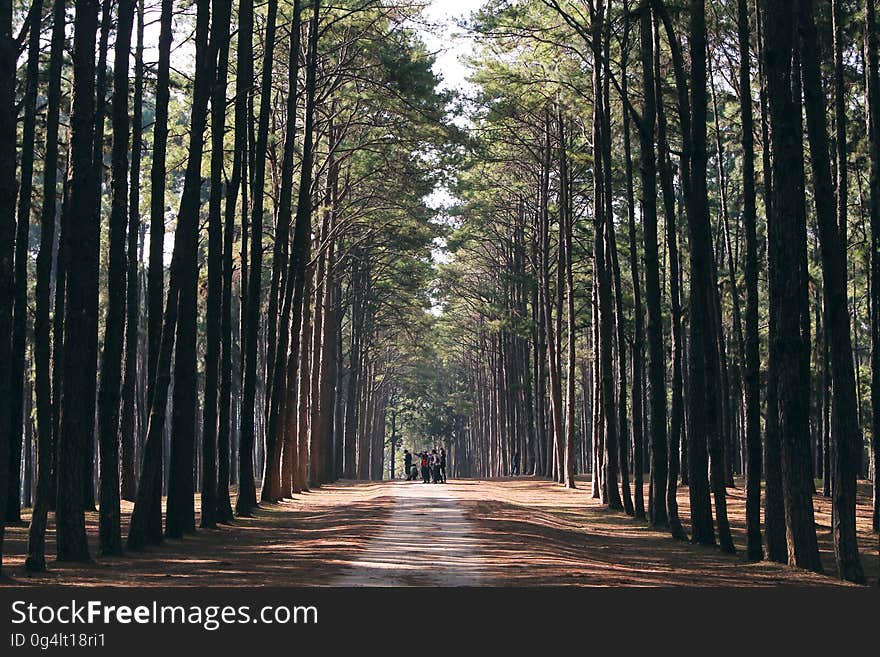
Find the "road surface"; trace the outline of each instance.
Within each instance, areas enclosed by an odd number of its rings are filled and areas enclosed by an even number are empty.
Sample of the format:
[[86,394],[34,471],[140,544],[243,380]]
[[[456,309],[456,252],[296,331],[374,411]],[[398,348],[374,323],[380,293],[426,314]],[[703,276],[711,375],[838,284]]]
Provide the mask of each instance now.
[[442,586],[449,587],[484,585],[486,568],[476,526],[466,516],[456,498],[444,484],[425,484],[410,482],[395,482],[387,485],[388,493],[393,497],[394,503],[389,516],[378,534],[371,538],[357,559],[334,584],[340,586]]

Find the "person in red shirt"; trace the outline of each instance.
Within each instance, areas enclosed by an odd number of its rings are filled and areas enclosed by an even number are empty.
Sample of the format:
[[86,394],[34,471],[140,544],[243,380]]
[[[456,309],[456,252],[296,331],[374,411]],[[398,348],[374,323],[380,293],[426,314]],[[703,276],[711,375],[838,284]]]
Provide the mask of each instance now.
[[421,471],[423,482],[421,482],[426,484],[429,483],[430,474],[429,461],[429,457],[427,452],[421,452]]

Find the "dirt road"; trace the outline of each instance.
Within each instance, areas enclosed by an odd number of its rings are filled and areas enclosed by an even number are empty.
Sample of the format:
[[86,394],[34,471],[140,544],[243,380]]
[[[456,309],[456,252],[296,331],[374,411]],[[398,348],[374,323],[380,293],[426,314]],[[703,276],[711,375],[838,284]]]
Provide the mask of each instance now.
[[[129,586],[544,586],[721,586],[836,585],[830,530],[830,504],[823,498],[815,497],[820,545],[828,576],[818,575],[767,562],[749,564],[744,557],[744,495],[741,487],[728,490],[728,502],[737,555],[722,555],[718,549],[693,546],[619,512],[610,512],[592,498],[588,481],[572,491],[549,481],[524,478],[512,480],[460,480],[438,485],[415,482],[336,482],[277,504],[263,505],[253,518],[238,518],[232,526],[198,531],[191,536],[122,557],[98,558],[91,564],[61,564],[54,562],[54,529],[51,519],[47,539],[50,573],[30,576],[23,571],[28,526],[8,527],[3,563],[14,584],[50,585],[55,584]],[[870,532],[870,501],[863,491],[859,506],[859,529],[865,569],[870,581],[877,580],[876,537]],[[97,512],[89,512],[87,520],[93,555],[97,553]],[[678,496],[683,520],[689,518],[687,488]],[[123,504],[123,536],[131,508]]]
[[370,539],[363,550],[343,575],[333,583],[340,586],[477,586],[484,583],[485,565],[482,548],[476,525],[465,515],[454,489],[447,485],[394,482],[387,485],[394,504],[379,533]]

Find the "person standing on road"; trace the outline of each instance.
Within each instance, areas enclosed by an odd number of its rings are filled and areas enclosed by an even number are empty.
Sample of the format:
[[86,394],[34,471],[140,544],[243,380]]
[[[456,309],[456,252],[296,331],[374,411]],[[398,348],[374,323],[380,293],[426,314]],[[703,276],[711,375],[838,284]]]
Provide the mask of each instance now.
[[431,457],[431,469],[432,479],[433,483],[440,483],[440,458],[437,452],[436,448],[432,450]]
[[440,450],[439,460],[440,474],[441,482],[446,484],[446,456],[445,449],[441,447]]
[[429,456],[427,452],[421,452],[421,473],[423,481],[422,483],[426,484],[429,483],[430,477],[429,460]]
[[405,477],[407,481],[411,480],[412,459],[412,455],[406,448],[404,451],[404,467]]

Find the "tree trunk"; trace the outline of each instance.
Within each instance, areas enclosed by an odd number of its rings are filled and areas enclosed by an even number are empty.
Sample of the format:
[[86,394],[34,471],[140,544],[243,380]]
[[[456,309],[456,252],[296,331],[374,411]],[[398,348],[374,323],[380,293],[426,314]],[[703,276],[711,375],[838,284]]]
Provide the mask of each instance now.
[[94,367],[89,348],[78,348],[87,342],[93,323],[90,318],[89,279],[93,264],[94,239],[99,221],[93,201],[98,181],[93,158],[95,119],[95,49],[98,7],[96,0],[78,0],[75,4],[73,67],[74,71],[70,153],[67,192],[70,196],[67,205],[69,214],[67,292],[64,344],[79,346],[64,350],[64,367],[58,451],[58,495],[56,512],[57,556],[60,561],[88,561],[90,557],[85,528],[84,507],[85,488],[91,486],[83,458],[93,440],[93,418],[89,418],[89,397],[94,397],[94,386],[89,373]]
[[746,462],[746,503],[747,557],[754,562],[763,559],[763,551],[760,518],[762,453],[760,415],[760,348],[758,322],[758,308],[759,304],[756,200],[754,162],[754,135],[750,70],[750,31],[748,6],[746,0],[737,0],[737,25],[739,48],[739,88],[742,154],[742,222],[745,234],[745,265],[744,269],[746,300],[744,333],[745,347],[744,375]]
[[[572,228],[573,220],[569,197],[569,179],[566,136],[564,131],[565,121],[560,112],[560,133],[559,156],[560,178],[560,219],[564,242],[560,245],[564,255],[564,266],[566,293],[567,328],[566,361],[565,434],[564,484],[568,488],[575,488],[574,472],[575,406],[575,341],[576,337],[575,322],[574,291],[572,268]],[[561,261],[559,267],[563,266]]]
[[[859,559],[856,532],[856,479],[860,457],[860,443],[847,297],[847,278],[845,256],[845,245],[841,243],[841,233],[834,207],[826,121],[826,106],[820,68],[821,50],[813,17],[813,0],[801,0],[799,4],[799,20],[803,85],[815,202],[823,268],[826,327],[830,350],[832,374],[832,438],[834,445],[835,484],[833,488],[833,510],[832,531],[839,574],[842,579],[863,583],[864,575]],[[837,193],[845,200],[846,190],[841,188]],[[845,156],[838,168],[846,170]]]
[[671,164],[669,160],[669,147],[666,135],[667,127],[659,56],[661,39],[656,25],[653,32],[655,65],[654,78],[656,89],[658,163],[664,208],[667,248],[669,256],[669,284],[672,342],[672,393],[669,430],[668,465],[666,488],[666,501],[670,528],[673,538],[680,539],[687,538],[680,521],[677,498],[678,480],[681,467],[680,458],[680,449],[684,420],[684,409],[682,355],[681,295],[679,282],[680,268],[675,202]]
[[244,375],[242,411],[239,497],[236,503],[236,511],[242,515],[249,515],[257,505],[252,458],[254,453],[256,406],[255,402],[258,372],[257,361],[257,347],[260,328],[263,217],[264,209],[264,189],[265,171],[271,101],[271,89],[277,10],[277,0],[269,0],[267,7],[266,29],[260,88],[262,94],[258,122],[253,167],[252,199],[250,228],[251,232],[248,286],[244,343]]
[[10,383],[10,395],[3,398],[5,403],[10,403],[9,468],[7,502],[5,510],[6,520],[9,524],[21,522],[21,466],[27,321],[27,269],[33,175],[40,37],[42,13],[42,0],[34,0],[31,7],[25,87],[22,103],[24,108],[22,132],[20,185],[18,195],[14,266],[14,298],[12,336],[12,367]]
[[691,56],[691,114],[689,121],[688,165],[687,208],[689,235],[691,280],[689,308],[691,312],[689,365],[690,373],[690,403],[688,436],[692,525],[692,541],[704,544],[715,544],[715,538],[706,476],[707,464],[707,442],[712,464],[711,486],[715,501],[722,551],[733,552],[726,515],[724,460],[719,419],[714,409],[720,394],[718,337],[714,320],[716,285],[714,273],[706,180],[707,157],[706,150],[706,82],[705,9],[703,0],[692,0],[690,4],[689,41]]
[[[291,316],[289,331],[289,354],[287,358],[287,374],[284,424],[287,437],[285,447],[288,463],[287,469],[293,477],[295,493],[307,486],[302,475],[307,472],[308,447],[297,449],[296,428],[300,426],[298,412],[297,382],[299,377],[300,335],[305,314],[303,305],[310,302],[305,294],[305,273],[309,255],[312,204],[311,189],[314,149],[313,143],[319,21],[319,2],[315,1],[309,34],[306,79],[306,97],[303,148],[294,232],[288,276],[288,283],[293,289],[290,308]],[[306,463],[298,463],[301,458],[306,458]],[[282,476],[286,465],[282,462]]]
[[144,0],[139,1],[137,7],[137,37],[135,53],[135,76],[133,104],[131,156],[129,191],[127,268],[125,360],[122,390],[122,413],[120,423],[121,445],[121,497],[131,502],[136,499],[137,484],[136,473],[135,432],[141,430],[135,418],[136,387],[138,376],[138,358],[140,299],[140,273],[139,240],[141,233],[140,208],[140,169],[143,144],[142,133],[142,116],[144,73],[143,50],[144,22]]
[[[808,408],[809,392],[802,379],[804,363],[809,357],[808,338],[804,337],[801,317],[804,297],[806,293],[805,242],[795,239],[805,232],[799,207],[802,203],[798,170],[790,164],[801,157],[797,126],[792,119],[799,112],[792,96],[793,78],[798,72],[792,65],[794,46],[792,21],[796,18],[793,0],[766,0],[766,11],[763,20],[765,43],[764,53],[770,115],[770,129],[773,157],[773,201],[768,234],[769,248],[774,262],[770,277],[771,311],[775,311],[775,324],[771,326],[771,362],[775,367],[779,439],[780,444],[786,532],[789,564],[821,572],[810,488],[803,465],[809,454]],[[774,446],[768,431],[768,450]],[[768,478],[772,475],[768,463]]]
[[[174,368],[172,431],[173,448],[169,468],[169,497],[166,518],[166,533],[172,537],[180,537],[185,531],[194,531],[193,468],[196,393],[195,364],[195,303],[197,268],[197,253],[200,173],[207,109],[213,74],[209,64],[213,59],[208,52],[209,0],[200,0],[197,6],[196,71],[190,132],[189,155],[181,200],[158,358],[153,396],[150,403],[150,414],[139,488],[129,531],[128,546],[132,549],[141,549],[147,544],[161,542],[161,497],[163,461],[162,441],[165,432],[167,405],[172,369],[172,353],[177,346]],[[183,322],[178,323],[178,313],[190,313]]]
[[[290,59],[288,63],[288,91],[286,109],[287,122],[283,147],[280,189],[276,236],[276,252],[274,256],[272,279],[268,312],[270,317],[277,311],[277,302],[274,302],[283,268],[288,265],[287,248],[278,247],[279,242],[289,242],[289,229],[292,217],[292,200],[294,176],[293,167],[296,127],[297,88],[301,27],[301,1],[295,0],[290,31]],[[289,280],[283,292],[281,320],[277,330],[277,341],[274,354],[270,352],[269,376],[271,383],[266,447],[267,455],[261,497],[262,501],[276,501],[282,497],[281,474],[281,457],[283,436],[288,427],[282,424],[287,393],[285,386],[288,376],[286,370],[288,344],[291,330],[290,321],[293,288]]]
[[53,248],[57,202],[57,181],[59,165],[59,150],[58,139],[61,98],[61,79],[65,33],[65,0],[55,0],[53,4],[51,41],[48,72],[45,156],[43,170],[43,198],[41,216],[41,235],[40,248],[37,258],[37,275],[35,297],[34,341],[36,406],[38,439],[38,468],[36,497],[29,532],[26,568],[30,571],[45,571],[45,532],[55,476],[55,444],[52,426],[52,406],[50,372],[50,319],[49,314]]
[[[162,338],[164,286],[165,196],[166,157],[168,134],[168,106],[170,94],[170,54],[172,39],[173,0],[162,0],[160,17],[159,54],[156,71],[155,113],[152,146],[152,161],[150,177],[151,198],[150,219],[150,246],[148,272],[147,313],[147,401],[149,407],[152,403],[158,361]],[[159,455],[161,460],[161,443]]]
[[874,531],[880,530],[880,74],[878,70],[878,48],[875,0],[866,0],[866,14],[865,45],[867,69],[867,104],[870,163],[869,201],[870,207],[871,250],[870,273],[871,305],[871,404],[872,408],[873,496],[872,524]]
[[176,330],[169,472],[165,532],[168,537],[178,538],[195,530],[193,464],[197,429],[196,410],[198,402],[198,383],[196,362],[198,271],[198,246],[201,170],[201,160],[204,144],[204,134],[207,122],[207,108],[214,82],[216,43],[209,43],[210,0],[197,0],[195,79],[194,83],[187,167],[175,235],[175,257],[179,257],[178,266],[178,315],[176,325],[168,326],[167,318],[163,331]]
[[0,559],[0,572],[2,572],[2,556],[5,527],[5,510],[7,506],[8,487],[6,482],[10,472],[10,435],[14,419],[11,414],[11,406],[6,403],[11,393],[10,382],[12,367],[11,332],[13,320],[12,313],[15,289],[14,283],[13,246],[15,237],[16,145],[15,73],[18,49],[12,34],[13,4],[12,0],[3,0],[0,4],[0,143],[2,147],[0,154],[0,337],[0,398],[5,403],[0,403],[0,477]]
[[601,102],[601,117],[603,172],[603,197],[606,218],[605,247],[607,251],[606,264],[611,275],[614,304],[614,332],[616,339],[617,377],[617,423],[616,460],[622,494],[623,510],[629,515],[635,515],[629,480],[629,448],[627,414],[627,381],[626,340],[624,326],[622,287],[616,240],[616,228],[614,224],[613,199],[611,107],[609,89],[609,81],[612,74],[610,68],[610,46],[611,6],[608,2],[605,6],[606,13],[603,28],[602,85]]
[[640,141],[640,170],[642,185],[642,216],[645,250],[645,267],[647,322],[649,400],[651,423],[650,457],[649,520],[653,526],[665,526],[668,521],[666,498],[668,463],[666,432],[666,390],[663,345],[656,200],[656,178],[654,140],[656,124],[652,13],[646,1],[641,6],[639,22],[644,105],[639,129]]
[[[223,287],[221,305],[221,346],[218,451],[217,521],[226,523],[231,522],[233,515],[229,489],[230,479],[238,472],[231,466],[233,429],[239,425],[232,408],[233,353],[234,349],[232,329],[233,261],[236,209],[239,190],[242,190],[242,217],[246,216],[246,166],[245,159],[247,147],[248,98],[253,79],[252,40],[253,20],[251,0],[242,0],[239,5],[234,133],[234,149],[232,170],[227,186],[225,213],[223,267]],[[241,285],[245,284],[245,262],[242,260]],[[243,221],[241,238],[245,243],[247,231]],[[218,78],[222,76],[218,62]]]
[[[226,90],[228,59],[229,25],[231,6],[231,0],[217,0],[215,6],[215,14],[211,22],[211,55],[217,54],[216,61],[212,60],[206,63],[213,73],[213,88],[211,94],[211,152],[208,224],[208,271],[206,313],[207,318],[215,318],[222,313],[223,230],[221,212],[223,185],[224,141],[226,117]],[[217,440],[218,432],[218,372],[221,353],[221,328],[216,321],[210,320],[206,322],[206,336],[202,450],[201,512],[200,527],[216,527],[218,512]]]
[[[629,246],[629,262],[632,281],[633,299],[632,384],[632,424],[634,491],[634,516],[639,519],[645,517],[643,481],[643,461],[641,457],[644,450],[643,443],[644,438],[642,418],[643,407],[642,390],[644,374],[644,318],[642,306],[635,220],[635,205],[631,149],[630,113],[624,107],[622,111],[623,129],[623,137]],[[628,98],[627,81],[627,68],[629,49],[630,21],[625,22],[621,59],[621,98]],[[625,11],[629,11],[629,3],[625,2]]]
[[126,290],[126,231],[128,223],[128,209],[129,119],[128,115],[129,59],[135,0],[119,0],[117,7],[117,21],[112,104],[111,211],[109,230],[107,307],[98,404],[100,456],[100,491],[99,550],[101,554],[114,555],[122,553],[119,489],[119,419],[121,372],[124,338]]
[[89,309],[88,317],[93,320],[87,334],[89,338],[80,344],[88,353],[87,375],[91,394],[86,398],[87,406],[85,412],[90,424],[90,438],[83,453],[85,471],[84,482],[84,508],[89,511],[95,511],[95,490],[97,482],[95,474],[97,441],[100,433],[95,427],[97,401],[99,390],[98,368],[99,354],[99,325],[98,318],[101,311],[100,301],[100,246],[103,208],[102,193],[105,182],[105,121],[107,110],[107,60],[109,49],[109,36],[113,23],[112,10],[114,2],[101,2],[100,35],[97,52],[95,124],[93,142],[93,165],[96,171],[96,181],[91,201],[96,219],[90,242],[91,253],[86,286]]

